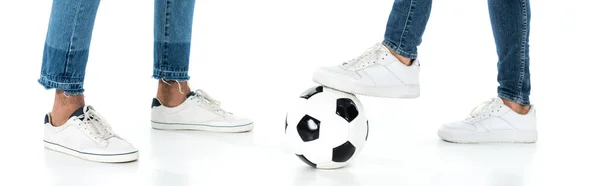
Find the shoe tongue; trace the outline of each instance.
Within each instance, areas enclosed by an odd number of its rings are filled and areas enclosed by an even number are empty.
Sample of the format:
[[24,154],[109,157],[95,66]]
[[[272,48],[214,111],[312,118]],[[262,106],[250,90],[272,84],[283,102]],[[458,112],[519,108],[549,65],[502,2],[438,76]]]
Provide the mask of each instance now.
[[191,92],[185,97],[188,98],[196,95],[196,93],[192,91],[193,92]]
[[493,103],[500,105],[504,105],[504,103],[502,99],[500,98],[494,98],[493,101]]
[[[77,117],[82,115],[89,110],[90,110],[90,108],[86,106],[84,106],[80,108],[73,112],[70,117]],[[78,119],[83,120],[82,118],[78,118]]]

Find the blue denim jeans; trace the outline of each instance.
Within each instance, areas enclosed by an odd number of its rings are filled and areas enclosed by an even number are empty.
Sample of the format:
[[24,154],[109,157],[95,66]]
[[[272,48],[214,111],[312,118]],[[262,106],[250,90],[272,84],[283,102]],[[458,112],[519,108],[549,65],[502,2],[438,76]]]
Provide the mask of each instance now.
[[[86,67],[95,19],[100,0],[54,0],[52,8],[44,49],[41,73],[38,82],[47,89],[57,89],[62,90],[67,94],[80,94],[84,92],[84,82]],[[153,78],[158,79],[185,81],[189,80],[188,72],[193,16],[195,0],[155,0],[154,33],[154,63]]]
[[[489,13],[495,41],[498,58],[497,66],[498,70],[497,82],[499,82],[498,93],[499,97],[510,100],[523,105],[530,105],[529,97],[530,93],[529,50],[530,10],[530,5],[529,0],[488,0]],[[422,38],[431,10],[432,0],[395,0],[392,10],[389,17],[385,34],[383,44],[402,56],[413,59],[417,57],[417,47],[421,44]]]

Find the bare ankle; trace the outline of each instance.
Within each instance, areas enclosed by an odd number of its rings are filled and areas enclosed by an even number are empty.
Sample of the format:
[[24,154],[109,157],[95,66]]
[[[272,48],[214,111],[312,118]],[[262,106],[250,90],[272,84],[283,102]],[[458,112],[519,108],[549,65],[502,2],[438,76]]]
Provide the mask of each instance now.
[[527,106],[523,105],[520,104],[503,98],[502,101],[503,99],[504,104],[510,108],[514,111],[522,115],[528,114],[531,106]]
[[187,82],[167,81],[159,80],[158,88],[157,93],[157,99],[159,99],[163,105],[169,107],[173,107],[179,105],[185,101],[186,97],[191,91],[189,87]]
[[54,105],[51,114],[51,122],[53,126],[60,126],[64,124],[69,118],[73,112],[82,107],[85,106],[85,102],[83,94],[77,95],[67,95],[61,90],[56,90],[55,95]]
[[390,51],[390,53],[394,56],[402,63],[407,66],[411,66],[412,65],[412,61],[414,61],[410,58],[407,58],[398,54],[394,51],[389,48],[385,47]]

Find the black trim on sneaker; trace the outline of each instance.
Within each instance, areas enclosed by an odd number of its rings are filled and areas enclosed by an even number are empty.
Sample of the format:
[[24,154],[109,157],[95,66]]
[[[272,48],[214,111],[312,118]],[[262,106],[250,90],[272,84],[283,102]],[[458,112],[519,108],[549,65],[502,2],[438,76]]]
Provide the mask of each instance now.
[[46,124],[50,123],[49,114],[46,114],[44,120],[44,124]]
[[188,98],[192,96],[195,96],[196,94],[196,93],[192,91],[193,92],[191,92],[185,97]]
[[152,108],[155,107],[161,106],[162,105],[158,99],[157,98],[153,98],[152,104]]
[[69,118],[73,117],[73,116],[77,117],[84,114],[84,108],[86,107],[82,107],[73,112]]

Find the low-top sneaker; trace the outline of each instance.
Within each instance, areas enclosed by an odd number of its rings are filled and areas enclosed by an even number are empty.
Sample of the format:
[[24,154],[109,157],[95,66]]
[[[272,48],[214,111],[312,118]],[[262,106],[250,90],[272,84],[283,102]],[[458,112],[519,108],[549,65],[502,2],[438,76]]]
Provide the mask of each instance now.
[[383,44],[377,43],[358,57],[340,65],[317,68],[313,75],[313,81],[319,84],[342,91],[362,95],[379,97],[400,98],[415,98],[420,96],[420,90],[419,79],[420,67],[419,60],[415,59],[410,66],[405,65],[398,60]]
[[197,90],[188,94],[186,100],[180,105],[173,107],[164,106],[159,99],[155,98],[153,100],[151,111],[151,123],[153,128],[158,129],[189,130],[197,130],[217,132],[243,132],[253,130],[253,123],[251,120],[235,116],[231,113],[224,110],[220,107],[220,102],[212,98],[205,92],[201,90]]
[[446,141],[460,143],[534,143],[537,139],[536,112],[534,106],[531,106],[527,114],[524,115],[517,113],[503,103],[502,98],[494,98],[473,109],[470,115],[464,120],[457,122],[445,124],[439,129],[438,136]]
[[73,113],[64,125],[56,127],[51,124],[51,113],[46,114],[45,119],[44,144],[46,148],[83,159],[98,162],[128,162],[137,160],[139,156],[137,149],[128,142],[114,133],[113,129],[105,119],[91,106],[84,106]]

